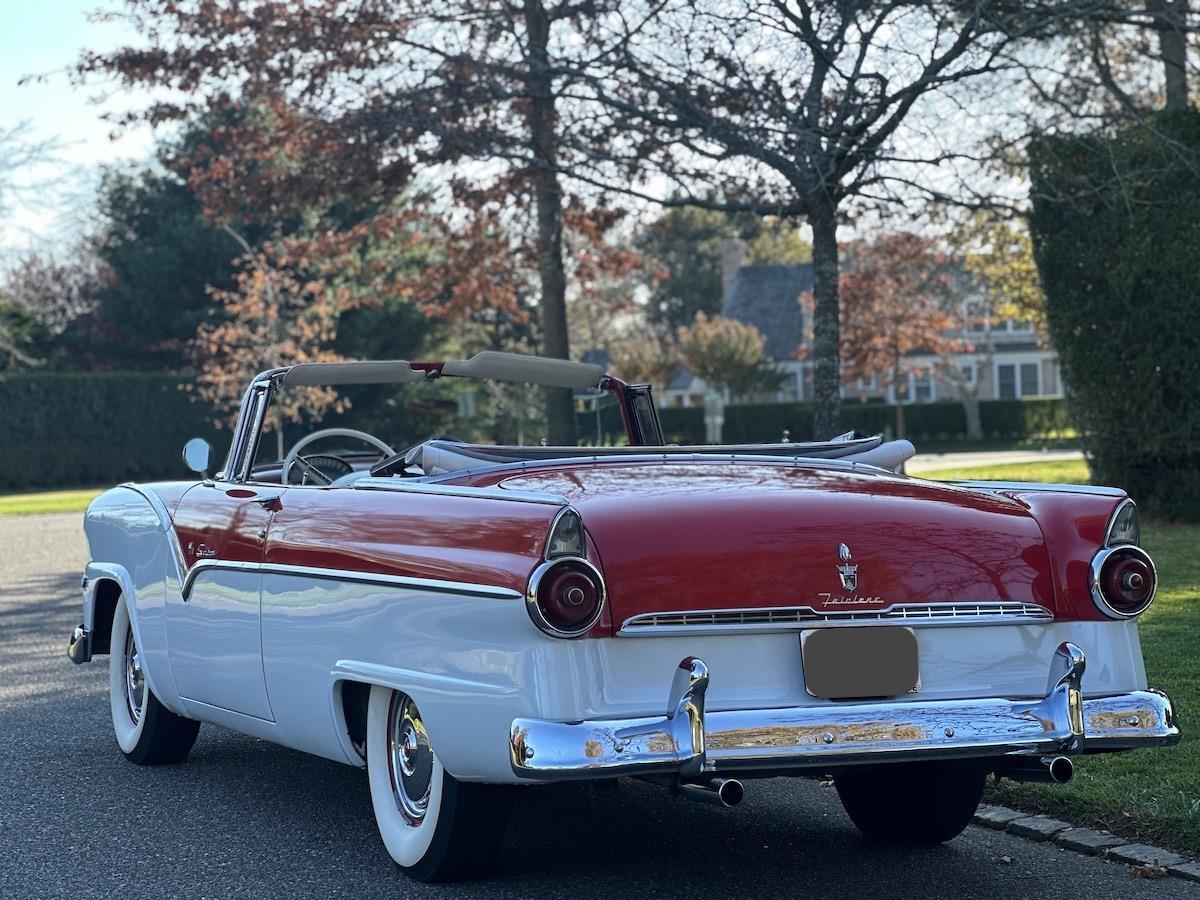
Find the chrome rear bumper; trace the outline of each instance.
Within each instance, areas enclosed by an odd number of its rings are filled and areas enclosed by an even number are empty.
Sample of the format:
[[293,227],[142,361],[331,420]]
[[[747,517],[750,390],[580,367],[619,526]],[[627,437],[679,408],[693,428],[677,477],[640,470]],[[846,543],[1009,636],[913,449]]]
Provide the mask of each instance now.
[[986,699],[823,704],[818,706],[709,712],[703,706],[710,675],[702,660],[686,657],[675,673],[665,717],[569,722],[516,718],[511,725],[510,752],[513,771],[520,777],[538,780],[597,779],[625,775],[672,774],[688,781],[704,773],[800,769],[902,761],[1080,753],[1173,744],[1180,736],[1170,699],[1154,689],[1085,700],[1081,691],[1085,654],[1072,643],[1062,643],[1051,660],[1046,696],[1038,700]]

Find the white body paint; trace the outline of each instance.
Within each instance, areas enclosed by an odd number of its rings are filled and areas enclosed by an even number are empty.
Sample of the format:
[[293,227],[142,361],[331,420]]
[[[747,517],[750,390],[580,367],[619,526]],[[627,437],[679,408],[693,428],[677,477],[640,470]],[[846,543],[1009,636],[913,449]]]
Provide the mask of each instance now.
[[[363,765],[346,733],[338,683],[343,679],[395,688],[411,696],[420,708],[440,762],[459,780],[517,783],[509,758],[509,729],[519,717],[567,721],[664,715],[672,674],[684,656],[702,657],[712,674],[706,707],[713,711],[825,705],[805,692],[796,632],[563,640],[547,637],[530,622],[521,597],[510,591],[459,587],[451,592],[441,582],[376,583],[307,574],[297,567],[200,570],[185,602],[182,557],[165,509],[151,490],[122,487],[105,493],[89,507],[85,527],[91,550],[84,600],[84,628],[95,628],[95,595],[101,580],[115,581],[123,591],[149,686],[169,710],[348,764]],[[922,699],[1041,698],[1047,693],[1047,663],[1061,642],[1072,641],[1087,652],[1084,697],[1133,692],[1147,687],[1135,621],[917,627]]]

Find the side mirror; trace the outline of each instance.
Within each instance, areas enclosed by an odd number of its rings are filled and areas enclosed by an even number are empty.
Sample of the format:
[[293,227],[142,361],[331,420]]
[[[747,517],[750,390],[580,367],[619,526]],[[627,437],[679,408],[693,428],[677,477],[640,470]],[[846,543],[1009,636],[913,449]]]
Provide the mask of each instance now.
[[188,441],[183,448],[182,457],[187,467],[192,471],[204,476],[208,473],[212,449],[206,440],[197,437]]

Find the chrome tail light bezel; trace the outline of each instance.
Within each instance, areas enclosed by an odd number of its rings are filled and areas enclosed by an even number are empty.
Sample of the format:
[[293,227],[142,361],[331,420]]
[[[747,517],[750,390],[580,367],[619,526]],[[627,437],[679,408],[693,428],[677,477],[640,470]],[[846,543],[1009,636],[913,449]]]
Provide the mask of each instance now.
[[[592,630],[601,619],[607,600],[607,593],[605,581],[601,572],[593,563],[583,557],[569,556],[561,556],[546,560],[539,564],[531,574],[525,596],[527,612],[532,621],[544,633],[557,638],[574,638],[582,636]],[[598,598],[594,612],[584,623],[572,629],[563,629],[549,621],[546,617],[539,601],[539,590],[546,576],[562,565],[570,565],[583,568],[594,581],[597,588]]]
[[[1141,547],[1131,543],[1120,543],[1102,548],[1093,558],[1090,565],[1089,582],[1090,593],[1097,608],[1107,617],[1120,620],[1128,620],[1142,615],[1152,603],[1157,593],[1158,581],[1156,568],[1152,559]],[[1102,587],[1102,579],[1105,565],[1115,554],[1132,554],[1146,564],[1153,580],[1152,587],[1144,602],[1136,610],[1126,611],[1119,609],[1107,600]]]

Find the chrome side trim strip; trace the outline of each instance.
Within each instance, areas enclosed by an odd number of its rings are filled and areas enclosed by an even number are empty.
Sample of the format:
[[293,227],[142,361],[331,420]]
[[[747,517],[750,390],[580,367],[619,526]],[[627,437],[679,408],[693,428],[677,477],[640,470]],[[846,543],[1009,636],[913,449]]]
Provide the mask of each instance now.
[[[468,497],[482,499],[511,500],[557,506],[565,506],[569,503],[565,497],[549,493],[506,489],[501,487],[478,487],[434,484],[410,480],[383,478],[363,478],[353,484],[353,489]],[[462,472],[454,474],[461,476]]]
[[522,594],[517,591],[497,586],[414,577],[305,566],[206,559],[198,561],[187,572],[182,589],[183,600],[188,599],[196,579],[206,571],[240,571],[301,577],[349,583],[376,584],[408,589],[418,589],[444,593],[504,600],[522,600]]
[[1103,496],[1122,497],[1126,494],[1124,490],[1112,487],[1075,484],[1051,483],[1035,483],[1000,481],[966,481],[934,482],[959,487],[996,491],[1043,491],[1068,492]]
[[902,622],[923,626],[942,625],[1044,624],[1054,621],[1053,612],[1038,604],[1013,601],[989,602],[947,602],[896,604],[883,610],[825,613],[807,606],[748,609],[702,610],[640,614],[626,619],[618,631],[619,636],[658,636],[781,631],[796,631],[806,628],[844,626],[886,625]]

